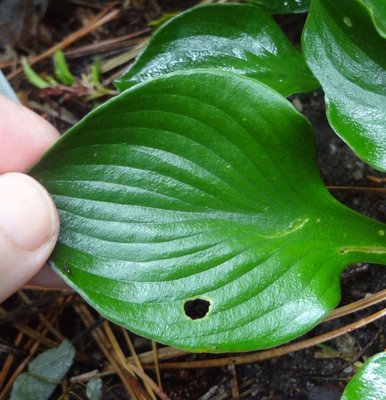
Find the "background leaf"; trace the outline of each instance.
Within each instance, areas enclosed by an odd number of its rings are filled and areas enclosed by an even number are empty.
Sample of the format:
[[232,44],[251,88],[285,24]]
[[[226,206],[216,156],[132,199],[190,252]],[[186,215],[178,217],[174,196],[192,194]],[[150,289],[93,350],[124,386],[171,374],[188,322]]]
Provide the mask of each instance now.
[[324,89],[326,98],[328,119],[334,129],[362,160],[379,170],[386,171],[386,120],[385,116],[386,104],[386,40],[381,37],[375,29],[367,7],[357,0],[313,0],[303,36],[303,48],[307,62]]
[[386,2],[383,0],[361,0],[369,9],[375,25],[378,32],[382,37],[386,38]]
[[23,71],[27,79],[31,84],[39,89],[45,89],[51,86],[48,82],[38,75],[31,67],[28,62],[26,58],[22,58],[22,63]]
[[69,68],[65,59],[64,53],[60,50],[59,50],[54,53],[53,59],[55,75],[56,76],[58,80],[67,85],[71,85],[74,81],[75,79],[71,72],[70,72]]
[[341,400],[384,400],[386,392],[386,353],[383,352],[375,355],[366,361],[366,362],[354,376],[346,387]]
[[100,378],[93,378],[87,383],[86,392],[87,398],[90,400],[101,400],[103,395],[102,388],[102,379]]
[[65,340],[58,347],[49,350],[42,353],[33,360],[28,366],[28,372],[21,374],[16,380],[12,389],[10,400],[44,400],[48,399],[67,372],[72,364],[75,353],[75,349],[69,341]]
[[248,3],[254,4],[262,7],[272,14],[279,14],[296,13],[307,12],[310,6],[311,0],[247,0]]
[[196,7],[181,14],[167,23],[156,32],[143,53],[136,61],[132,67],[115,82],[118,89],[122,91],[140,82],[156,76],[178,71],[200,68],[210,68],[230,71],[256,79],[266,84],[285,96],[298,92],[307,92],[319,87],[319,83],[315,79],[309,70],[302,57],[295,49],[279,27],[270,16],[260,9],[251,5],[242,4],[222,4]]
[[148,81],[123,93],[91,113],[65,135],[33,170],[32,174],[47,187],[58,207],[62,224],[59,242],[52,259],[53,267],[96,308],[110,319],[142,335],[182,348],[199,351],[233,351],[269,347],[289,340],[311,328],[339,302],[339,273],[347,264],[358,261],[386,262],[385,225],[359,215],[336,202],[323,186],[316,167],[313,136],[308,121],[284,98],[264,85],[235,74],[200,70],[176,74]]

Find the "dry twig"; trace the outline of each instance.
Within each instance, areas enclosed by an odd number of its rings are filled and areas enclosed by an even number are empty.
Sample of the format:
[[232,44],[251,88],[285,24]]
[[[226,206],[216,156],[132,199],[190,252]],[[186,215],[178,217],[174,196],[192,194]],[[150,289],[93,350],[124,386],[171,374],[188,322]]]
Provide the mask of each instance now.
[[[172,362],[160,363],[160,367],[172,369],[179,368],[209,368],[227,366],[232,364],[236,365],[245,364],[261,361],[281,356],[317,345],[336,338],[357,329],[367,325],[385,316],[386,314],[386,308],[385,308],[377,312],[350,324],[315,337],[298,342],[268,350],[250,353],[237,356],[230,356],[203,360],[180,362]],[[153,364],[144,367],[154,368]]]
[[[139,400],[146,399],[146,395],[133,375],[127,372],[127,370],[121,365],[115,352],[112,344],[109,339],[99,327],[96,327],[91,333],[94,339],[103,353],[114,369],[119,378],[131,397]],[[88,309],[83,303],[74,307],[75,309],[87,327],[94,324],[95,320]]]
[[[119,15],[119,10],[112,10],[111,12],[107,13],[112,7],[115,3],[109,5],[92,19],[89,24],[83,27],[62,40],[62,41],[58,43],[42,53],[34,57],[28,59],[28,61],[31,66],[42,60],[47,58],[51,56],[58,50],[62,50],[86,35],[95,30],[101,26],[114,19]],[[22,68],[19,68],[7,75],[7,79],[12,79],[18,76],[23,70]]]

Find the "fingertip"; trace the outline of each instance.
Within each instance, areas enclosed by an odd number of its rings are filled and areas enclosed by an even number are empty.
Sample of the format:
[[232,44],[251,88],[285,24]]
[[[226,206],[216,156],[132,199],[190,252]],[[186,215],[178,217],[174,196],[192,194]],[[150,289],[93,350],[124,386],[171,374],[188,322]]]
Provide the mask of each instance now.
[[26,170],[39,160],[42,155],[59,137],[58,131],[47,121],[29,109],[14,102],[1,95],[0,96],[0,109],[1,113],[0,124],[0,147],[1,151],[0,166],[0,173],[11,172],[21,172]]
[[45,189],[35,180],[27,175],[16,173],[8,173],[0,176],[0,228],[7,237],[23,250],[32,251],[36,249],[53,238],[57,238],[58,233],[59,221],[57,212],[52,200]]
[[46,191],[39,183],[29,176],[17,173],[10,173],[0,176],[0,300],[6,298],[34,276],[44,264],[50,255],[56,243],[59,231],[59,218],[54,203]]

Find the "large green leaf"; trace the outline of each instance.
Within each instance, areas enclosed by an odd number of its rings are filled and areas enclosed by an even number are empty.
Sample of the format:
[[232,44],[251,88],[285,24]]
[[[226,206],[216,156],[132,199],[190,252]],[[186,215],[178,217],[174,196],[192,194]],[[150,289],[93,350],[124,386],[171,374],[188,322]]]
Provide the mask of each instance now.
[[386,396],[386,353],[383,352],[375,355],[369,359],[367,361],[354,376],[347,386],[343,394],[342,400],[384,400]]
[[272,14],[300,13],[308,11],[310,6],[311,0],[247,0],[248,3],[252,3],[262,7]]
[[270,347],[300,335],[321,320],[339,302],[339,274],[344,267],[353,262],[386,262],[385,225],[357,214],[335,201],[323,186],[316,166],[312,131],[308,121],[281,96],[258,82],[231,73],[200,70],[175,74],[145,82],[130,89],[91,113],[65,135],[33,170],[32,174],[48,188],[59,210],[62,227],[59,242],[52,259],[53,266],[61,276],[105,316],[137,333],[185,349],[205,351],[231,351]]
[[334,130],[341,136],[360,158],[377,169],[386,171],[386,41],[376,31],[367,7],[357,0],[313,0],[303,36],[303,46],[307,62],[321,83],[325,92],[327,107],[327,116]]
[[230,71],[253,78],[262,82],[273,88],[285,96],[298,92],[308,92],[320,86],[309,70],[302,56],[298,53],[272,18],[261,9],[252,5],[242,4],[218,4],[202,6],[189,10],[173,19],[162,27],[155,33],[148,46],[128,71],[115,82],[118,89],[122,91],[140,82],[156,76],[178,71],[200,68],[210,68]]
[[386,38],[386,1],[384,0],[362,0],[362,1],[370,10],[371,15],[373,19],[373,21],[379,34],[385,38]]

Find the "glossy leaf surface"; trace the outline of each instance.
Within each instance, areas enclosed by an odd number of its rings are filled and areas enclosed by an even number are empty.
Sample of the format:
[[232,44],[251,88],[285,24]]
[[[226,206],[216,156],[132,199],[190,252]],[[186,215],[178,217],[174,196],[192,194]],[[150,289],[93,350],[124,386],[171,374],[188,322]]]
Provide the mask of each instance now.
[[379,35],[375,28],[367,7],[358,0],[314,0],[312,4],[303,37],[303,48],[307,62],[320,82],[325,92],[327,107],[327,116],[333,128],[354,151],[360,158],[375,168],[386,172],[386,40]]
[[54,269],[105,316],[139,334],[182,348],[199,351],[235,351],[269,347],[286,341],[308,330],[324,317],[339,301],[339,274],[344,267],[355,261],[386,261],[385,225],[359,215],[337,203],[324,188],[316,167],[313,136],[308,121],[284,98],[264,85],[234,74],[201,70],[176,74],[148,81],[132,88],[91,113],[65,135],[31,173],[49,189],[59,210],[62,226],[60,239],[52,260]]
[[173,19],[162,27],[155,33],[148,46],[128,71],[115,82],[118,89],[122,91],[140,82],[156,76],[163,75],[171,72],[202,68],[218,69],[230,71],[256,79],[266,84],[285,96],[298,92],[308,92],[320,86],[309,70],[302,56],[298,53],[272,18],[261,9],[252,5],[242,4],[219,4],[202,6],[189,10]]
[[341,400],[384,400],[386,395],[386,353],[383,352],[375,355],[366,361],[366,362],[354,376],[346,387]]
[[300,13],[308,11],[310,6],[311,0],[247,0],[248,4],[249,3],[255,4],[262,7],[272,14]]
[[362,1],[370,10],[371,15],[373,19],[373,21],[379,34],[385,38],[386,38],[386,4],[385,0],[362,0]]

